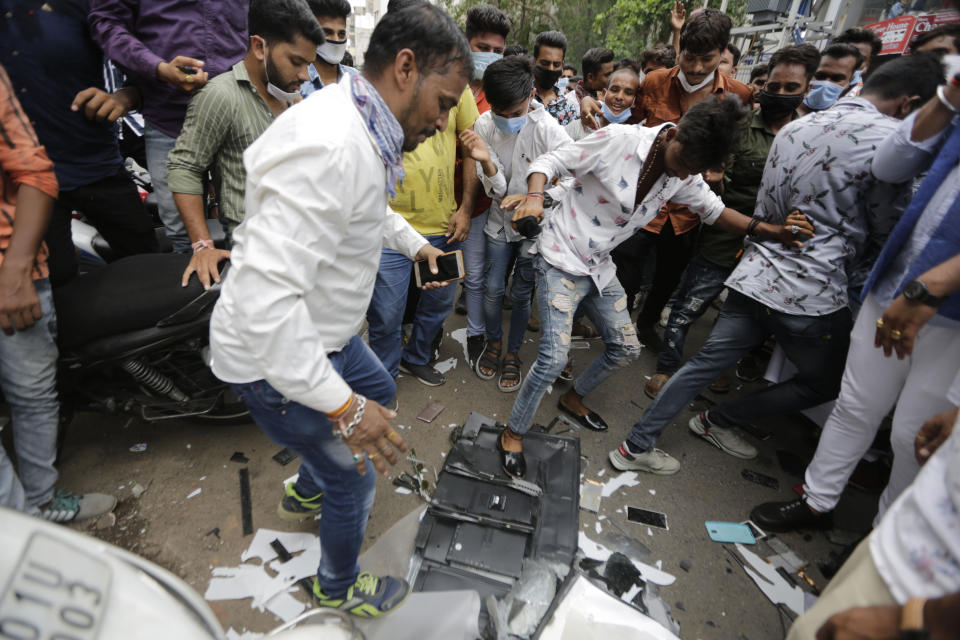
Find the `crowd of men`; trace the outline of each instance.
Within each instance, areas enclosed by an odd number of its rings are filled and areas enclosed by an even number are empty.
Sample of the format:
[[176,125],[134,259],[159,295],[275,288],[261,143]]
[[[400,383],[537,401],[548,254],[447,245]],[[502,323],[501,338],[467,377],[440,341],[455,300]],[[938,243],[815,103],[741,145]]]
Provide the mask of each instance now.
[[[157,235],[123,161],[139,143],[172,251],[192,254],[183,278],[212,286],[228,257],[232,266],[211,321],[212,369],[246,404],[253,419],[274,441],[299,453],[303,465],[277,507],[282,518],[299,520],[319,515],[322,558],[312,590],[318,604],[365,616],[380,616],[402,603],[410,588],[402,578],[358,573],[357,558],[374,495],[374,470],[384,473],[407,446],[391,427],[400,372],[432,387],[446,383],[435,364],[445,321],[455,310],[465,316],[469,369],[515,398],[497,445],[505,474],[527,476],[522,440],[551,384],[569,381],[558,407],[589,431],[611,429],[585,398],[611,375],[627,375],[643,347],[658,354],[656,371],[642,389],[654,401],[608,458],[615,469],[671,475],[681,462],[657,446],[660,434],[701,390],[729,391],[725,372],[773,339],[795,369],[793,376],[704,411],[690,420],[688,429],[727,455],[748,460],[759,452],[739,428],[760,419],[834,402],[798,500],[757,505],[749,517],[767,531],[826,528],[853,470],[891,411],[893,465],[871,535],[858,545],[814,608],[796,622],[789,638],[839,637],[849,629],[926,629],[932,637],[954,637],[960,625],[960,435],[951,436],[960,403],[960,29],[950,24],[922,34],[904,57],[880,60],[880,37],[867,29],[849,29],[821,48],[808,44],[784,46],[736,80],[742,52],[730,42],[731,19],[717,9],[671,10],[673,41],[618,60],[611,49],[591,48],[573,66],[563,32],[540,32],[530,51],[509,43],[512,22],[493,4],[473,5],[462,29],[443,11],[420,0],[393,0],[374,32],[361,70],[347,63],[348,0],[251,0],[245,16],[227,2],[64,0],[42,4],[0,0],[4,13],[0,51],[0,211],[0,385],[12,412],[17,469],[0,449],[0,504],[59,522],[93,518],[114,508],[114,497],[57,489],[56,323],[51,289],[79,276],[69,225],[79,210],[121,256],[158,251]],[[414,286],[414,264],[462,251],[462,293],[445,281]],[[723,304],[705,344],[684,362],[688,330],[719,298]],[[578,374],[570,351],[573,338],[601,338],[605,351]],[[104,58],[127,77],[113,92],[105,89]],[[540,333],[533,365],[519,360],[525,336]],[[227,248],[215,246],[216,225],[221,226]]]

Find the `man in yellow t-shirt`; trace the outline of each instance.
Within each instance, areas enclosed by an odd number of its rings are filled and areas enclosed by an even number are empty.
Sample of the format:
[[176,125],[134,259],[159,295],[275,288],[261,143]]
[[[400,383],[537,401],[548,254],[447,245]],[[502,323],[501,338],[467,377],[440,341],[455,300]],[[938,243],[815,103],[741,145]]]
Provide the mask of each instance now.
[[[462,162],[463,197],[459,207],[454,194],[454,176],[458,151],[457,136],[461,131],[472,128],[479,114],[469,86],[462,95],[458,104],[450,110],[448,125],[445,130],[427,139],[414,150],[403,155],[405,176],[390,206],[401,215],[434,246],[446,252],[458,249],[469,233],[471,215],[478,191],[478,179],[473,162]],[[401,342],[401,328],[412,270],[412,261],[401,253],[383,248],[374,292],[367,314],[369,325],[369,346],[395,378],[401,369],[430,387],[445,383],[445,377],[430,365],[431,346],[452,308],[457,287],[453,286],[420,292],[411,338],[405,346]]]

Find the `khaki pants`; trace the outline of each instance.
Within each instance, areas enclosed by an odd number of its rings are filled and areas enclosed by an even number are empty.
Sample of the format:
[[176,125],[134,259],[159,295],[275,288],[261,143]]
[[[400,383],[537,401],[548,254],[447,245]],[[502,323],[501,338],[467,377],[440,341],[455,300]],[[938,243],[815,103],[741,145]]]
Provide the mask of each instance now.
[[868,537],[860,543],[829,584],[815,605],[802,616],[797,619],[790,630],[786,640],[814,640],[818,629],[834,614],[857,607],[890,605],[897,604],[884,581],[879,574],[871,556]]

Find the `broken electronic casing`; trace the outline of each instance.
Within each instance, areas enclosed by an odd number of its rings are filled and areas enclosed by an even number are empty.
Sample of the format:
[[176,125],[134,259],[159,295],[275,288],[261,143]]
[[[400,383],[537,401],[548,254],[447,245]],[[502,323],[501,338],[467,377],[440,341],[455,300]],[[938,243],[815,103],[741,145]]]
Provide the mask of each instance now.
[[446,457],[431,504],[423,518],[417,535],[410,577],[415,591],[476,590],[484,601],[490,594],[500,599],[507,594],[520,574],[525,558],[571,566],[578,547],[580,450],[578,439],[531,431],[524,437],[524,452],[527,463],[527,474],[522,484],[514,483],[502,470],[496,444],[501,428],[491,419],[473,411],[466,421],[461,436]]

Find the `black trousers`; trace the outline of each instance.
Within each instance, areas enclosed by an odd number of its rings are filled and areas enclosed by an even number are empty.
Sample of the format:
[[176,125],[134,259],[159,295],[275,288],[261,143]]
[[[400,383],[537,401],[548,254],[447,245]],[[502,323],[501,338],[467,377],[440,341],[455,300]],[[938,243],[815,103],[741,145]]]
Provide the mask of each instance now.
[[108,243],[117,257],[159,251],[153,221],[142,202],[136,187],[122,168],[117,174],[73,190],[60,192],[59,197],[55,204],[45,238],[49,251],[50,280],[54,288],[77,275],[79,265],[71,234],[72,211],[77,210],[84,214]]
[[657,322],[664,307],[679,283],[685,269],[692,256],[698,231],[694,229],[680,235],[675,234],[672,224],[668,220],[659,234],[644,230],[640,230],[631,238],[617,247],[611,254],[617,269],[617,276],[627,295],[631,297],[639,293],[643,279],[643,269],[647,254],[656,246],[656,264],[652,287],[638,316],[637,323],[638,328],[651,327]]

